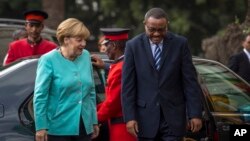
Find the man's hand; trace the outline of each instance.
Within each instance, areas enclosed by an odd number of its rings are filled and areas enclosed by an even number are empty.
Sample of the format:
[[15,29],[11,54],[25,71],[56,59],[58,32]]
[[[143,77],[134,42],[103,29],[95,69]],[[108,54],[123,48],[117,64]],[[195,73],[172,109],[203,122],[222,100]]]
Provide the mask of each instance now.
[[194,132],[198,132],[202,127],[202,120],[198,118],[192,118],[189,122],[189,124],[188,122],[191,131]]
[[133,120],[129,121],[126,123],[126,125],[127,131],[134,136],[137,137],[137,134],[139,130],[138,129],[138,125],[137,121]]
[[92,139],[96,138],[99,134],[100,128],[99,130],[99,125],[93,125],[94,130],[91,136],[91,140]]
[[45,129],[43,129],[36,132],[36,141],[48,141],[47,132]]
[[98,68],[100,69],[104,69],[105,65],[104,61],[102,59],[96,55],[91,55],[91,60],[93,65]]

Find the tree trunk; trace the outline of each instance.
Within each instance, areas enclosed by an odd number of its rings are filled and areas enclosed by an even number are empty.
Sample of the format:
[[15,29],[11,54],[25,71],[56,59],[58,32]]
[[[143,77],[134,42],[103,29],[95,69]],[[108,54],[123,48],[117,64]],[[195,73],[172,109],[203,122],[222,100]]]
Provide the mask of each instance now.
[[46,20],[45,24],[47,24],[45,25],[53,29],[56,29],[59,23],[64,20],[65,3],[65,0],[42,0],[42,4],[43,10],[47,12],[49,16],[50,17]]

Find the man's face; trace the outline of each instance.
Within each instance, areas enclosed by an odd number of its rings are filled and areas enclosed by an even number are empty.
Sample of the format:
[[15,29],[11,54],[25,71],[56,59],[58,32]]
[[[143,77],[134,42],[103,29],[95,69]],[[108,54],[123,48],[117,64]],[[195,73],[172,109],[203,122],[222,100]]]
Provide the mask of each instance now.
[[106,46],[101,44],[100,46],[99,44],[99,52],[101,52],[105,53],[107,49],[107,47]]
[[145,22],[145,31],[149,38],[153,43],[158,44],[162,41],[167,32],[167,20],[164,18],[157,19],[152,17],[149,17]]
[[42,23],[34,23],[28,22],[25,24],[25,28],[27,32],[28,36],[28,38],[36,39],[40,38],[40,35],[42,30],[44,26]]
[[250,35],[248,35],[245,40],[245,42],[244,40],[242,46],[249,51],[250,51]]

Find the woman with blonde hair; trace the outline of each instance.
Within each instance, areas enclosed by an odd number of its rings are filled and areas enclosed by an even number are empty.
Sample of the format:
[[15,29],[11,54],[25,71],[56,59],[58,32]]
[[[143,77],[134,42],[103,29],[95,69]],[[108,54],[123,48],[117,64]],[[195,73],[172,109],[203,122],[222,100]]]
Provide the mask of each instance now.
[[97,137],[99,133],[96,111],[96,97],[92,66],[89,52],[84,49],[86,45],[86,40],[89,36],[90,32],[82,22],[74,18],[69,18],[61,23],[58,27],[56,35],[60,45],[59,47],[44,55],[39,60],[35,84],[34,99],[34,106],[36,130],[36,141],[89,141],[93,138]]

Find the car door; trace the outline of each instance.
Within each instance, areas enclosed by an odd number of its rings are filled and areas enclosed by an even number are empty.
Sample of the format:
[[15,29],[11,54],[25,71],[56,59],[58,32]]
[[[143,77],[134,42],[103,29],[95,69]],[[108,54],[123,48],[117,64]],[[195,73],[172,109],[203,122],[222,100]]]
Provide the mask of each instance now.
[[1,116],[0,117],[0,141],[9,141],[13,140],[24,141],[33,141],[34,137],[33,133],[27,128],[23,124],[21,119],[20,121],[20,113],[22,113],[20,107],[25,100],[31,95],[34,87],[35,72],[36,64],[36,59],[32,59],[28,60],[14,63],[6,67],[0,69],[0,106],[1,110],[0,111]]
[[207,133],[210,133],[210,137],[214,140],[228,141],[229,137],[230,125],[236,125],[249,124],[250,120],[250,87],[244,80],[239,77],[225,66],[217,62],[203,59],[195,59],[194,62],[197,71],[199,75],[202,80],[203,89],[204,105],[208,110],[207,110],[210,123]]

